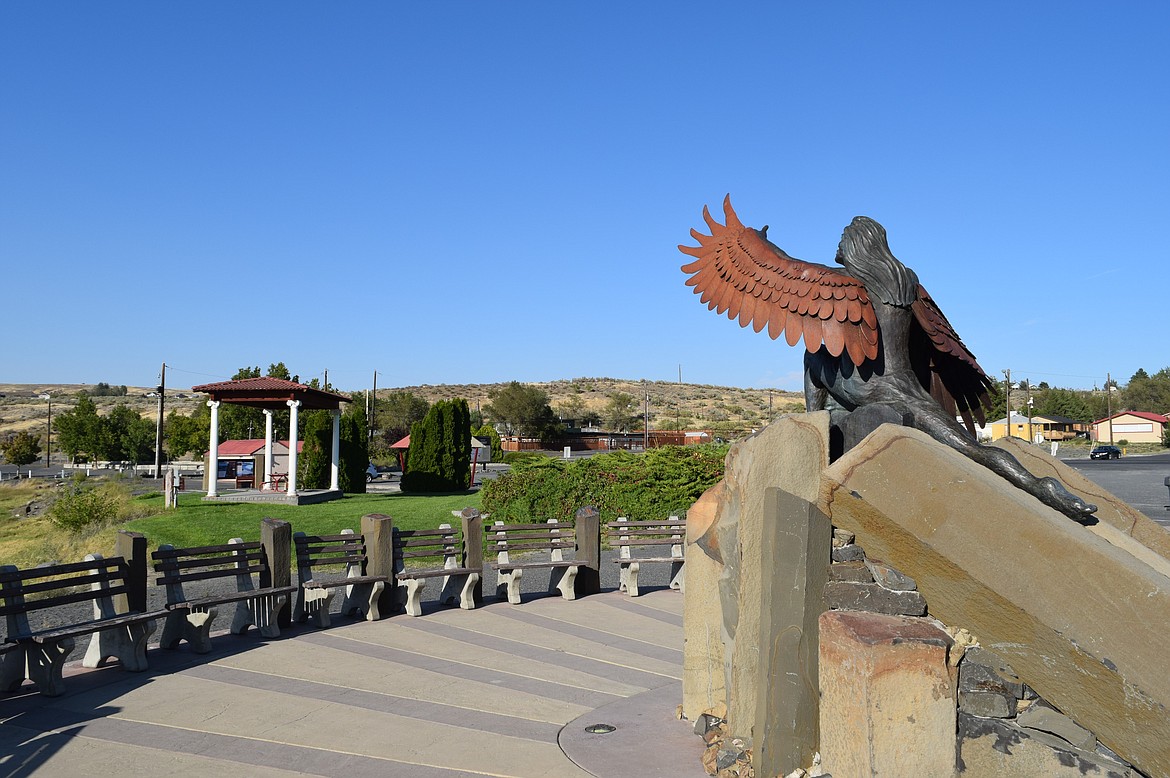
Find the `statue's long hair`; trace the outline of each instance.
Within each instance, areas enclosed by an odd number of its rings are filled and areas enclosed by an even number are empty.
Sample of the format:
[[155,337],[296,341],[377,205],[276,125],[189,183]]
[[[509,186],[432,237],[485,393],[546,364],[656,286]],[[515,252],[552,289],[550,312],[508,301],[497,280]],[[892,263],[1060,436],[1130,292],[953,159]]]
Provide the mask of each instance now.
[[857,216],[844,230],[838,250],[837,259],[849,273],[863,282],[871,298],[891,305],[908,306],[918,298],[919,281],[915,272],[901,263],[890,251],[885,230],[879,223],[867,217]]

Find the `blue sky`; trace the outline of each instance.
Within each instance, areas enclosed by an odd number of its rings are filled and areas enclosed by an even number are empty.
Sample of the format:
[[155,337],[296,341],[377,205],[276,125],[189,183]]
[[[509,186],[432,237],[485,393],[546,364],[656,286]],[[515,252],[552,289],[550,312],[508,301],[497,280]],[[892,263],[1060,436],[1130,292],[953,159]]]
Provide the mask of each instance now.
[[915,270],[987,372],[1083,389],[1170,365],[1166,312],[1167,216],[1170,211],[1170,5],[1163,3],[611,3],[513,2],[407,3],[7,2],[0,5],[0,277],[5,325],[0,354],[0,382],[152,384],[165,360],[171,386],[229,377],[238,367],[283,361],[304,380],[327,369],[339,389],[390,386],[610,376],[686,382],[799,390],[802,352],[709,312],[685,285],[676,246],[729,191],[743,220],[801,259],[830,263],[842,229],[858,213],[884,223],[894,253]]

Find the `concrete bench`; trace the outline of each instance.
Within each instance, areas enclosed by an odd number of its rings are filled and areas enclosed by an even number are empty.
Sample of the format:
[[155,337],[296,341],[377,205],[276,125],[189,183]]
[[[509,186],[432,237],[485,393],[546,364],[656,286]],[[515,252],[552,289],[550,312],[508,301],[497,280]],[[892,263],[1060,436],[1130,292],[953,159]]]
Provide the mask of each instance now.
[[[524,571],[530,569],[550,569],[549,591],[559,590],[565,600],[576,600],[575,580],[579,569],[578,560],[566,560],[563,553],[567,549],[576,549],[575,528],[573,522],[561,522],[551,519],[545,523],[523,524],[506,524],[497,520],[493,526],[495,538],[488,548],[497,552],[497,560],[488,564],[497,574],[497,595],[512,604],[521,604],[520,585]],[[513,554],[520,554],[523,561],[511,559]],[[548,557],[537,559],[538,555],[542,557],[547,551]]]
[[[264,637],[274,638],[279,636],[278,614],[297,587],[289,585],[277,586],[264,585],[271,577],[265,553],[259,541],[247,542],[235,537],[226,545],[180,548],[165,544],[152,554],[158,584],[166,587],[167,617],[160,640],[160,648],[174,649],[184,639],[197,654],[211,651],[210,630],[221,604],[235,604],[236,608],[231,627],[232,634],[242,634],[253,624]],[[236,592],[191,596],[184,587],[193,583],[219,579],[234,579]],[[253,583],[252,574],[259,574],[261,585],[258,589]]]
[[473,609],[482,597],[482,532],[479,512],[469,508],[458,515],[463,517],[462,527],[454,528],[449,524],[441,524],[439,528],[428,530],[393,530],[395,578],[400,587],[398,598],[410,616],[422,615],[421,598],[427,581],[433,578],[443,578],[438,601],[443,604],[453,603],[457,598],[460,608]]
[[[97,667],[110,657],[117,658],[126,670],[137,672],[147,670],[146,641],[155,628],[155,620],[166,616],[166,611],[117,613],[113,599],[130,591],[131,575],[127,561],[121,555],[107,558],[92,553],[79,563],[45,565],[22,570],[10,565],[0,567],[0,612],[6,619],[5,645],[0,650],[0,689],[13,692],[28,678],[45,696],[58,696],[64,692],[62,673],[65,660],[76,645],[75,638],[90,635],[90,643],[83,660],[84,667]],[[45,629],[32,629],[28,615],[65,605],[87,601],[93,605],[93,620]]]
[[[639,596],[638,577],[641,565],[652,563],[671,564],[670,588],[683,591],[685,583],[683,550],[685,538],[686,521],[674,516],[664,521],[629,521],[623,517],[606,524],[607,541],[610,547],[619,549],[619,556],[612,561],[620,565],[619,591],[625,591],[631,596]],[[635,548],[642,552],[641,556],[634,554]],[[668,547],[670,552],[663,553]],[[654,555],[647,556],[646,551]]]
[[[367,621],[382,619],[379,607],[379,600],[388,582],[387,575],[366,575],[367,557],[364,535],[355,534],[352,529],[346,529],[335,535],[311,536],[297,531],[293,536],[298,572],[298,595],[293,614],[294,621],[303,622],[311,617],[315,618],[318,626],[322,628],[331,626],[330,605],[337,589],[344,589],[345,593],[341,611],[343,615],[362,613]],[[345,568],[340,575],[323,574],[320,567],[335,566]]]

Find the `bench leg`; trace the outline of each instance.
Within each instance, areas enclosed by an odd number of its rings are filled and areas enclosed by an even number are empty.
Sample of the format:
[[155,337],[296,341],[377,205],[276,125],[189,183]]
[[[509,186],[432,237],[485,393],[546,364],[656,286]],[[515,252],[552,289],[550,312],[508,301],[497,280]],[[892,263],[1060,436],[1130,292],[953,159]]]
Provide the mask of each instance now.
[[75,640],[69,637],[57,642],[27,645],[24,652],[26,657],[27,677],[36,685],[39,692],[43,695],[51,697],[59,696],[65,692],[62,674],[65,659],[75,646]]
[[362,614],[365,619],[369,621],[380,620],[380,613],[378,607],[378,600],[385,587],[385,582],[376,581],[367,583],[348,585],[341,611],[344,615]]
[[175,649],[182,640],[186,640],[195,653],[203,654],[211,651],[210,631],[212,623],[217,616],[218,610],[214,607],[201,611],[193,611],[175,610],[168,613],[160,639],[160,648]]
[[378,599],[386,586],[384,581],[376,581],[367,583],[348,585],[341,611],[344,615],[362,614],[367,621],[380,620],[380,613],[378,607]]
[[331,618],[330,613],[331,601],[334,595],[334,590],[325,588],[314,588],[310,589],[302,589],[295,611],[295,617],[298,622],[303,622],[312,617],[319,628],[327,628],[331,626]]
[[426,583],[425,579],[413,579],[405,579],[403,588],[405,593],[405,605],[406,613],[411,616],[422,616],[421,599],[421,595],[425,588]]
[[637,597],[640,593],[638,580],[640,569],[640,562],[636,560],[632,560],[628,565],[622,565],[626,570],[626,591],[632,597]]
[[672,562],[670,588],[685,593],[685,566],[683,560],[676,562]]
[[506,572],[502,569],[497,571],[497,588],[496,586],[497,597],[502,599],[506,598],[510,604],[517,605],[521,603],[520,589],[523,569],[513,569]]
[[475,573],[452,575],[444,578],[444,584],[440,599],[441,604],[453,604],[458,600],[459,607],[467,610],[474,609],[476,605],[474,595],[475,589],[479,581],[479,575]]
[[575,581],[578,571],[578,565],[574,565],[566,568],[555,568],[551,571],[550,588],[554,587],[559,590],[563,599],[570,600],[576,600]]
[[0,655],[0,691],[7,692],[14,692],[22,685],[26,675],[26,663],[25,650],[23,646],[19,646]]
[[631,563],[628,559],[619,561],[619,583],[618,592],[627,592],[629,583],[629,567]]
[[97,632],[91,635],[89,645],[82,663],[84,667],[93,668],[101,666],[108,657],[116,657],[124,669],[133,672],[139,672],[148,669],[146,654],[147,639],[155,631],[155,620],[133,623]]
[[238,602],[231,629],[232,634],[244,634],[250,626],[256,626],[262,636],[269,638],[279,637],[280,633],[278,618],[279,611],[283,608],[287,601],[287,593],[278,595],[266,595]]

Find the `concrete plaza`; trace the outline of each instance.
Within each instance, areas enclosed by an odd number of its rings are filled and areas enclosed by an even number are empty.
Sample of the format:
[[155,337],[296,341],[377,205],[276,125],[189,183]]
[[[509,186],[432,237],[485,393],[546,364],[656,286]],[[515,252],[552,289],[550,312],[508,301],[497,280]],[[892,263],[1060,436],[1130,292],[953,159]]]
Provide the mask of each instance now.
[[[575,601],[530,594],[519,607],[488,597],[485,605],[472,611],[433,607],[417,619],[399,614],[375,623],[338,619],[330,630],[296,625],[278,639],[217,634],[212,654],[150,649],[150,671],[133,675],[115,666],[94,670],[69,665],[64,697],[44,698],[26,684],[18,694],[0,696],[0,775],[87,776],[245,775],[394,776],[449,778],[468,776],[702,776],[702,742],[674,712],[681,699],[683,596],[677,591],[654,589],[635,599],[611,590]],[[617,727],[610,734],[589,734],[584,728],[599,722]]]

